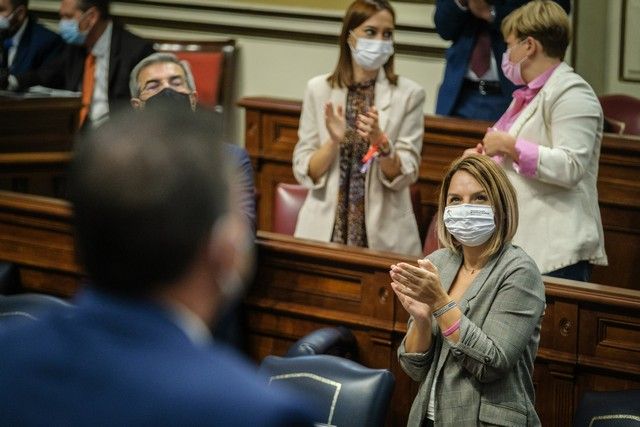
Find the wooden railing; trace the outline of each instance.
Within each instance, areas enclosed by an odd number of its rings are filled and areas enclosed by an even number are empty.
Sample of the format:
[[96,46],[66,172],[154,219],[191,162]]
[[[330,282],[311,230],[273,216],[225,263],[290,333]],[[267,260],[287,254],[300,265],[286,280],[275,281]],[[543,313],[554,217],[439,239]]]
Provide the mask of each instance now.
[[[407,314],[389,287],[388,266],[400,260],[414,262],[413,258],[332,244],[307,241],[259,230],[257,238],[257,277],[245,301],[249,353],[257,362],[269,354],[283,354],[294,341],[319,327],[343,325],[351,329],[357,338],[359,361],[367,366],[390,369],[397,378],[388,425],[404,426],[417,386],[402,372],[397,363],[396,350],[406,330]],[[577,402],[584,390],[640,389],[640,290],[545,278],[547,305],[534,375],[537,395],[537,409],[545,426],[570,426]],[[75,261],[70,206],[64,201],[0,191],[0,260],[10,261],[17,266],[24,290],[42,291],[65,296],[72,296],[80,286],[83,274]]]
[[[595,267],[592,279],[594,282],[629,288],[640,289],[640,234],[640,146],[640,137],[605,134],[602,144],[598,182],[599,200],[605,234],[605,244],[609,262],[609,267]],[[293,149],[297,141],[297,132],[301,105],[299,101],[264,98],[244,98],[238,103],[246,110],[246,147],[253,161],[256,173],[256,184],[259,196],[258,207],[258,229],[270,231],[273,194],[278,182],[295,182],[291,168],[291,160]],[[419,180],[417,184],[421,191],[423,205],[421,215],[425,221],[421,228],[424,233],[427,224],[436,208],[437,192],[444,173],[450,163],[466,149],[480,142],[490,123],[453,118],[427,115],[425,119],[425,131]]]

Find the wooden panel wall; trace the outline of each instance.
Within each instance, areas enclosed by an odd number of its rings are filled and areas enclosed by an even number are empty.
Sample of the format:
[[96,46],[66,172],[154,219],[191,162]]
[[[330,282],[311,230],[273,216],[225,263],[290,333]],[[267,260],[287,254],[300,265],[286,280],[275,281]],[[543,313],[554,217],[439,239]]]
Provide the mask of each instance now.
[[[640,289],[640,282],[636,281],[640,274],[640,179],[640,138],[636,137],[606,134],[602,143],[598,183],[599,199],[605,234],[605,245],[609,260],[609,267],[596,267],[592,278],[593,282],[630,288]],[[301,105],[299,101],[264,98],[243,98],[239,104],[246,110],[246,147],[254,163],[256,174],[256,184],[260,197],[258,205],[258,229],[271,230],[271,213],[274,188],[280,182],[295,182],[291,169],[291,156],[297,140],[297,130]],[[453,118],[427,115],[425,119],[425,132],[418,186],[421,191],[423,205],[421,215],[428,223],[436,208],[437,194],[441,180],[450,162],[459,156],[465,149],[473,146],[481,140],[488,126],[488,122],[472,121]],[[426,224],[422,224],[422,230],[426,229]]]

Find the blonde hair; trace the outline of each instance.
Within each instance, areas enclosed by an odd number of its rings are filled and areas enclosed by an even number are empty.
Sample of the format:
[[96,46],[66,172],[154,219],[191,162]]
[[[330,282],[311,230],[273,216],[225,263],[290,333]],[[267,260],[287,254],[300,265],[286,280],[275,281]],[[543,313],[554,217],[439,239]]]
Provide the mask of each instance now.
[[487,194],[490,203],[493,208],[496,227],[495,232],[489,240],[486,248],[481,256],[488,258],[500,251],[506,243],[511,241],[516,232],[518,224],[518,206],[515,191],[504,171],[492,160],[488,156],[472,155],[467,157],[461,157],[452,163],[443,180],[439,194],[437,218],[437,235],[442,246],[459,254],[461,244],[447,231],[443,221],[444,211],[447,204],[447,197],[452,177],[459,171],[464,171],[470,174],[480,185]]
[[534,0],[511,12],[502,22],[501,31],[505,39],[512,34],[519,40],[531,37],[540,42],[544,51],[549,57],[563,59],[571,38],[571,25],[567,14],[561,6],[551,0]]

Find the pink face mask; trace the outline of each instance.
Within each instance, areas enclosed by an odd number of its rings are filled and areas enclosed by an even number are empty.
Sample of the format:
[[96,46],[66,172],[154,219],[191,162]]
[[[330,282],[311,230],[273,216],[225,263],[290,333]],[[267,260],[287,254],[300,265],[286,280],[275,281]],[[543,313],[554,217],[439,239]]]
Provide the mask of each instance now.
[[526,84],[522,77],[521,70],[521,64],[527,59],[526,55],[523,59],[516,63],[512,62],[509,58],[510,54],[510,47],[503,53],[502,58],[501,67],[504,74],[512,83],[518,86]]

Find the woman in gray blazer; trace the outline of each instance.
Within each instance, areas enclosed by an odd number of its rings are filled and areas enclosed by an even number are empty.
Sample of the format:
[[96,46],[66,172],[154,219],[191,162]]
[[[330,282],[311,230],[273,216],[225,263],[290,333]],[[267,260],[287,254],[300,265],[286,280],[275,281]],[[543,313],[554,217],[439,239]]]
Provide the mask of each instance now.
[[417,180],[424,127],[424,91],[417,83],[395,74],[393,50],[394,11],[387,0],[355,0],[347,10],[340,37],[340,53],[334,73],[314,77],[308,83],[303,103],[297,142],[293,155],[293,172],[297,180],[310,190],[300,211],[295,232],[296,237],[419,256],[422,252],[417,223],[412,208],[409,186]]
[[518,210],[515,192],[503,170],[487,156],[471,155],[454,162],[444,178],[439,197],[438,222],[438,237],[443,247],[415,265],[400,263],[391,266],[391,286],[410,317],[407,334],[398,350],[400,364],[407,374],[421,384],[409,417],[409,426],[473,426],[477,425],[538,426],[540,422],[534,407],[533,368],[540,335],[540,327],[545,304],[544,287],[541,276],[533,260],[521,249],[510,243],[518,225]]

